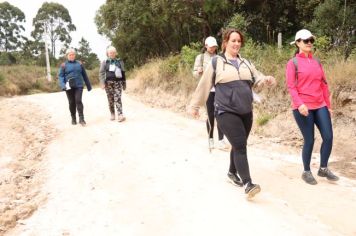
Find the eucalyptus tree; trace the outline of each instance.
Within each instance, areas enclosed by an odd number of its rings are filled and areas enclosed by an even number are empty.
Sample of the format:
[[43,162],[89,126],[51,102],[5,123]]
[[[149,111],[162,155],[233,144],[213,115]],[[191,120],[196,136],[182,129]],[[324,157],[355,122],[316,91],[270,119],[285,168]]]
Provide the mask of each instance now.
[[89,42],[82,37],[78,44],[79,44],[79,48],[77,50],[77,58],[82,61],[87,69],[93,69],[96,67],[98,67],[100,62],[96,54],[92,52]]
[[51,52],[53,58],[56,54],[56,42],[58,41],[69,44],[72,39],[69,33],[76,30],[75,26],[72,22],[72,20],[68,10],[62,5],[58,3],[50,2],[45,2],[39,9],[33,21],[34,29],[31,34],[34,39],[42,41],[48,36],[50,41],[51,47]]
[[22,44],[23,40],[27,40],[22,34],[25,29],[23,25],[21,24],[25,22],[25,15],[18,7],[14,6],[7,2],[2,2],[0,5],[0,51],[5,51],[7,52],[19,48]]

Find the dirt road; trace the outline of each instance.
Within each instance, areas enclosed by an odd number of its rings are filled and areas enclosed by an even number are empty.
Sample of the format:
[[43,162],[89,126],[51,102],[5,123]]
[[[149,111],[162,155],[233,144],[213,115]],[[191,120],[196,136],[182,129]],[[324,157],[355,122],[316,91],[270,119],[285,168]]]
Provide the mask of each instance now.
[[[356,181],[343,177],[336,185],[317,177],[319,184],[315,186],[310,186],[303,183],[300,178],[302,166],[299,156],[281,148],[270,145],[266,142],[255,142],[253,136],[250,141],[249,154],[250,166],[254,182],[261,184],[262,192],[252,201],[246,201],[242,188],[234,186],[227,182],[228,153],[216,150],[209,154],[204,122],[185,118],[171,112],[150,108],[125,95],[123,96],[124,110],[128,120],[123,123],[109,121],[106,97],[103,90],[97,89],[89,93],[85,91],[83,96],[87,127],[71,126],[66,97],[63,93],[33,95],[19,98],[14,98],[36,105],[46,114],[50,114],[50,121],[58,132],[54,140],[47,146],[44,159],[44,183],[41,190],[48,198],[30,218],[19,222],[17,226],[5,235],[128,235],[232,235],[356,235]],[[314,161],[313,171],[316,173],[318,159]]]

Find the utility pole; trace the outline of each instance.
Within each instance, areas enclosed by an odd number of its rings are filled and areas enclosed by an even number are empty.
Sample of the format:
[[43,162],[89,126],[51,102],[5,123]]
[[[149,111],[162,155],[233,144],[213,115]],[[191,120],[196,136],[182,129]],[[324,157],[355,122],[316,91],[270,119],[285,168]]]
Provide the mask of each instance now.
[[50,68],[50,64],[48,50],[48,43],[47,39],[48,35],[47,30],[46,28],[45,37],[44,36],[45,40],[45,46],[46,62],[47,75],[47,79],[50,83],[51,79],[52,81],[51,77]]
[[282,34],[280,31],[278,34],[278,49],[281,49],[282,47]]

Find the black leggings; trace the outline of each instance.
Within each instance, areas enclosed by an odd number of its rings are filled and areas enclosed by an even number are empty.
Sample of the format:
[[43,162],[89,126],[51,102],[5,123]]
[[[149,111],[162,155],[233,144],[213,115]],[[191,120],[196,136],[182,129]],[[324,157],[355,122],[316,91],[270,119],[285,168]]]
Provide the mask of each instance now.
[[83,88],[73,88],[69,90],[66,90],[66,94],[68,99],[69,105],[69,109],[72,117],[76,117],[76,110],[78,110],[78,113],[80,118],[84,118],[83,111],[84,107],[82,102],[82,98]]
[[252,181],[250,175],[249,166],[247,156],[247,150],[246,146],[248,137],[252,127],[253,120],[253,116],[252,112],[247,114],[241,115],[226,112],[221,114],[216,117],[218,125],[226,137],[232,145],[230,156],[230,163],[229,172],[235,173],[237,172],[241,178],[244,184]]
[[[210,92],[208,99],[206,103],[208,118],[206,122],[207,129],[208,135],[209,133],[209,138],[213,138],[214,128],[215,115],[214,112],[214,106],[215,92]],[[218,139],[221,140],[223,139],[223,133],[219,127],[217,127],[218,133]]]

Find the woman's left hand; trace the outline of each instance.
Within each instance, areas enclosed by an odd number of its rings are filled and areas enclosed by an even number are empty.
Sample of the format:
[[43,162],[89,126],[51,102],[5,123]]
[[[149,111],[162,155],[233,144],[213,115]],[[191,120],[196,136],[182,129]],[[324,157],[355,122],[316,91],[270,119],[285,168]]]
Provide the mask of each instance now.
[[266,76],[266,82],[265,83],[269,86],[275,86],[276,84],[276,79],[272,76]]
[[331,108],[328,108],[328,110],[330,114],[331,118],[332,117],[334,112],[333,111]]

